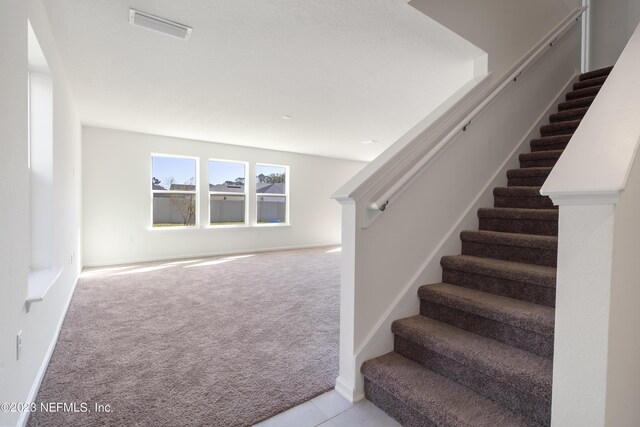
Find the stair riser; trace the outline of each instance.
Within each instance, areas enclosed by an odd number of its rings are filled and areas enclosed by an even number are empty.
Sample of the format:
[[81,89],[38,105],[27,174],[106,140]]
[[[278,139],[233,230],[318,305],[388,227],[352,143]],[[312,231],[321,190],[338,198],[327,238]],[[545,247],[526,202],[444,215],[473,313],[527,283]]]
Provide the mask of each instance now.
[[579,82],[573,84],[573,91],[587,88],[595,86],[599,86],[603,84],[606,80],[608,76],[601,76],[603,77],[599,77],[583,81],[579,81]]
[[462,241],[462,254],[495,259],[534,264],[546,266],[556,267],[557,259],[557,250],[544,249],[514,246],[501,245],[492,243],[485,243],[470,241]]
[[563,102],[558,105],[558,111],[560,112],[573,109],[580,108],[588,108],[593,101],[594,97],[586,97],[588,98],[583,98],[570,101]]
[[596,96],[600,89],[600,87],[592,87],[590,88],[583,89],[573,92],[567,93],[565,97],[567,101],[569,101],[579,99]]
[[554,167],[557,162],[559,158],[549,158],[547,159],[524,160],[520,160],[520,164],[521,168],[540,167]]
[[579,81],[584,81],[603,76],[608,76],[610,73],[613,67],[607,67],[600,69],[591,71],[580,75],[579,77]]
[[550,123],[557,123],[569,120],[578,120],[582,119],[585,115],[587,111],[575,111],[570,110],[560,113],[555,113],[549,116]]
[[365,377],[364,383],[365,397],[371,402],[395,419],[403,426],[418,427],[439,427],[435,423],[425,418],[425,415],[420,414],[412,408]]
[[542,128],[541,131],[541,135],[542,137],[562,135],[572,135],[575,131],[577,128],[577,126],[573,127],[553,128]]
[[555,166],[558,162],[558,158],[553,159],[546,159],[524,160],[520,160],[520,168],[534,168],[547,167],[551,167]]
[[554,208],[553,202],[549,197],[543,196],[517,197],[499,196],[494,196],[494,207],[498,208],[500,207],[517,208],[540,209],[547,209]]
[[420,305],[420,314],[457,327],[510,345],[541,356],[551,358],[553,355],[553,336],[547,336],[493,320],[464,311],[453,308],[427,300],[422,299]]
[[554,307],[555,305],[555,288],[489,276],[458,270],[447,268],[443,268],[442,282],[443,282],[504,296],[529,302]]
[[512,177],[508,178],[508,186],[542,186],[546,180],[548,176],[546,174],[545,176],[541,176],[519,177]]
[[568,144],[569,143],[557,143],[559,144],[538,145],[531,145],[530,147],[532,152],[548,151],[557,150],[564,150]]
[[456,381],[474,391],[502,405],[516,413],[526,416],[545,426],[550,425],[550,416],[551,402],[546,399],[531,395],[525,391],[517,389],[507,381],[502,381],[495,376],[490,376],[482,373],[472,367],[466,366],[454,360],[441,355],[397,335],[393,338],[395,351],[412,360],[444,376]]
[[558,232],[558,221],[553,221],[522,219],[488,218],[479,218],[480,230],[526,234],[531,234],[553,236],[557,236]]

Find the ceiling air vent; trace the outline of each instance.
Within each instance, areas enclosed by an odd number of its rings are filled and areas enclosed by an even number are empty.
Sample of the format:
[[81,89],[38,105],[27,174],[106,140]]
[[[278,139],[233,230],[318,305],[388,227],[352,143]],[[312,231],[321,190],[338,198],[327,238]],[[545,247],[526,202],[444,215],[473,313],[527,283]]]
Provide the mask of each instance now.
[[138,26],[163,33],[181,39],[187,40],[191,37],[192,28],[163,18],[133,9],[130,9],[129,18],[129,23]]

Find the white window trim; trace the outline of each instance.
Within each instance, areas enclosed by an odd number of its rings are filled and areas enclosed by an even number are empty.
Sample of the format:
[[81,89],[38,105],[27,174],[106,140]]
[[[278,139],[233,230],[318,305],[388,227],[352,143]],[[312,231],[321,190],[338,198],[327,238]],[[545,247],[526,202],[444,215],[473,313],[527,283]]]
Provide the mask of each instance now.
[[[253,199],[255,204],[254,210],[255,214],[255,223],[251,225],[258,227],[286,227],[290,226],[290,189],[289,191],[291,177],[290,174],[290,167],[286,165],[263,163],[255,162],[255,171],[253,179],[255,180],[257,176],[257,170],[258,166],[276,167],[285,169],[285,194],[265,193],[258,193],[256,188],[254,186],[255,192]],[[258,223],[258,196],[269,196],[280,197],[285,196],[285,221],[280,223]]]
[[[207,187],[208,195],[207,199],[208,203],[206,228],[216,229],[225,228],[245,228],[250,226],[249,221],[249,200],[247,176],[249,172],[249,162],[244,161],[223,159],[213,158],[209,158],[207,162]],[[242,193],[234,192],[223,192],[209,191],[209,169],[211,161],[218,162],[234,163],[243,165],[245,182],[244,186],[244,190]],[[212,194],[221,195],[244,195],[245,199],[245,203],[244,222],[240,224],[211,224],[211,204],[210,197]]]
[[[150,156],[150,167],[148,176],[153,179],[153,157],[179,158],[195,160],[195,191],[184,191],[176,190],[172,191],[166,190],[153,190],[153,186],[150,184],[150,225],[147,229],[155,231],[160,230],[166,231],[173,230],[192,230],[200,228],[199,202],[200,204],[198,195],[200,194],[199,164],[200,158],[196,156],[179,155],[175,154],[157,153],[152,152]],[[193,194],[195,199],[195,224],[191,226],[184,225],[182,226],[158,227],[154,226],[153,217],[153,208],[154,194]],[[149,184],[150,180],[146,182]]]

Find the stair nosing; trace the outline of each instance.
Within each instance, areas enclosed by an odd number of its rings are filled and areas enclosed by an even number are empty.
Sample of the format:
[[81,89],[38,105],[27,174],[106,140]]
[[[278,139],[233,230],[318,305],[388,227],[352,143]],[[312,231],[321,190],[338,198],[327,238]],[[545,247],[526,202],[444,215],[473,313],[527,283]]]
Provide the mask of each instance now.
[[540,190],[543,186],[526,186],[510,187],[494,187],[493,192],[494,195],[508,197],[547,197],[540,194]]
[[587,112],[589,108],[587,107],[579,107],[577,108],[569,109],[550,114],[549,117],[550,124],[561,123],[565,120],[552,121],[553,117],[564,116],[574,117],[582,115],[581,119],[582,121]]
[[491,208],[478,208],[478,217],[484,218],[501,219],[516,219],[540,221],[558,221],[558,209],[543,209],[521,208],[497,207]]
[[[544,125],[542,125],[542,128],[546,128],[551,127],[558,125],[565,124],[571,124],[571,126],[576,125],[577,127],[581,123],[582,119],[571,119],[567,120],[564,120],[558,121]],[[566,110],[569,111],[573,111],[571,110]]]
[[549,160],[550,159],[559,159],[564,151],[565,150],[543,150],[527,153],[523,153],[519,155],[519,160],[522,161]]
[[556,268],[547,266],[487,258],[470,255],[450,255],[441,258],[441,266],[447,269],[519,282],[537,286],[541,286],[555,289],[556,285]]
[[[596,96],[597,94],[601,89],[603,85],[601,84],[602,85],[598,85],[585,88],[571,91],[566,94],[565,97],[566,100],[569,101],[580,99],[593,96]],[[573,97],[570,100],[568,97],[578,92],[579,92],[579,95],[585,94],[585,96],[581,96]],[[594,94],[590,92],[595,92],[595,94]]]
[[[491,293],[442,282],[434,284],[421,286],[418,291],[418,295],[422,299],[489,319],[518,328],[550,337],[554,335],[554,308]],[[523,309],[526,315],[510,310],[513,306]],[[531,320],[531,312],[537,312],[538,316]]]
[[[578,81],[583,81],[588,80],[591,78],[596,78],[602,76],[608,76],[611,72],[613,70],[613,66],[608,66],[610,67],[605,67],[587,72],[582,74],[578,76]],[[590,76],[588,75],[592,74],[596,77],[592,77],[586,78],[583,76]]]
[[[552,361],[548,359],[507,344],[491,339],[421,315],[402,319],[396,320],[392,323],[392,332],[397,335],[419,345],[486,375],[497,376],[513,384],[524,384],[528,386],[522,391],[546,399],[551,399],[551,389]],[[477,347],[483,350],[482,354],[478,354],[470,350]]]
[[585,106],[582,104],[588,104],[587,109],[595,99],[595,96],[588,96],[586,97],[569,100],[564,101],[559,103],[558,106],[558,112],[566,111],[575,108],[562,108],[570,104],[579,104]]
[[[531,142],[534,142],[540,145],[547,145],[567,143],[569,142],[571,138],[567,138],[567,137],[571,135],[550,135],[546,136],[540,136],[542,137],[532,139]],[[555,139],[560,139],[563,141],[556,141],[550,142],[550,141]],[[547,144],[542,144],[545,143]],[[566,138],[566,142],[565,141]]]
[[460,237],[463,242],[468,241],[472,242],[514,247],[521,247],[546,250],[557,250],[557,236],[551,236],[520,233],[514,233],[494,231],[484,230],[463,230]]
[[[579,86],[584,85],[583,89],[584,88],[586,88],[590,87],[605,84],[603,83],[607,81],[608,75],[600,75],[602,76],[598,76],[587,79],[577,81],[572,85],[572,89],[576,91],[575,86],[577,85]],[[597,83],[593,81],[598,80]]]
[[507,170],[507,178],[518,178],[529,177],[548,176],[553,168],[552,166],[537,166],[539,167],[521,168],[516,168]]
[[[464,427],[492,427],[496,426],[493,414],[497,412],[506,416],[504,427],[525,426],[532,425],[530,421],[510,411],[503,406],[451,379],[421,365],[396,352],[391,352],[365,362],[360,369],[365,378],[371,381],[391,395],[428,420],[437,424],[456,422],[454,425]],[[412,393],[412,391],[426,386],[441,391],[440,393]],[[393,373],[393,368],[398,369],[404,368],[410,370],[407,381],[407,376],[398,376],[397,371]],[[477,410],[488,415],[483,419],[479,419]],[[467,409],[464,413],[460,411]]]

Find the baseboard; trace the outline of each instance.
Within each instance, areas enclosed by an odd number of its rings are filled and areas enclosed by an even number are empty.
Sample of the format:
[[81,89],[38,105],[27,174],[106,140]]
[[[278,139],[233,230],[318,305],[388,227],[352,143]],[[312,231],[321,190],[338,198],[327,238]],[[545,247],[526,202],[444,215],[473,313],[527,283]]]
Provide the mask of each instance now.
[[157,262],[179,260],[183,260],[195,258],[205,258],[221,256],[236,255],[255,253],[281,251],[304,249],[310,249],[337,246],[341,245],[340,241],[335,243],[325,243],[309,245],[291,246],[274,247],[253,249],[200,253],[185,255],[177,255],[162,257],[139,258],[112,260],[94,263],[91,262],[83,264],[82,268],[87,268],[104,267],[131,264],[136,263]]
[[355,403],[364,399],[365,397],[363,391],[356,392],[356,389],[341,377],[337,377],[336,382],[335,391],[351,403]]
[[[37,373],[26,400],[25,403],[34,403],[43,380],[53,353],[65,318],[75,291],[79,278],[77,274],[74,283],[70,292],[63,311],[59,319],[57,326],[42,363]],[[28,420],[30,413],[28,412],[22,412],[17,424],[15,425],[18,427],[24,427]]]

